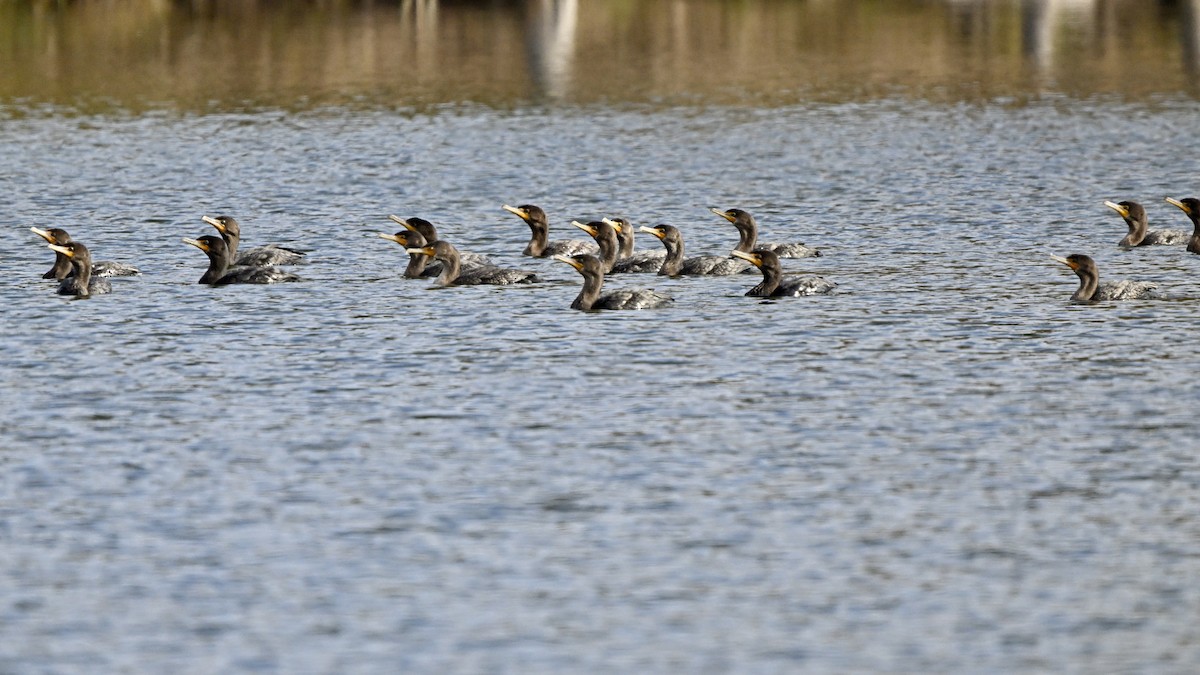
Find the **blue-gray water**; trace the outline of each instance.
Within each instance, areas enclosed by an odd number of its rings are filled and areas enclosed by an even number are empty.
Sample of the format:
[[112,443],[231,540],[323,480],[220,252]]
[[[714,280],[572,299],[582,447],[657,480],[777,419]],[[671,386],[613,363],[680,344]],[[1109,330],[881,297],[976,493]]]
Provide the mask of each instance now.
[[[1200,103],[1183,97],[1141,102],[1047,97],[1031,105],[946,105],[899,100],[773,108],[605,106],[496,109],[459,106],[417,114],[332,108],[300,113],[109,116],[37,114],[0,123],[0,191],[4,196],[0,422],[0,672],[1193,672],[1200,662],[1197,412],[1199,257],[1166,246],[1119,251],[1124,225],[1102,200],[1141,199],[1154,226],[1191,227],[1163,198],[1197,194]],[[754,277],[661,279],[649,274],[611,277],[608,286],[653,286],[677,298],[669,310],[597,314],[569,311],[579,277],[566,265],[519,256],[528,228],[499,206],[531,201],[547,208],[557,237],[580,235],[567,223],[606,215],[680,226],[691,254],[728,252],[736,233],[705,207],[745,207],[757,216],[764,240],[805,240],[825,257],[787,261],[788,270],[820,273],[840,284],[836,295],[765,303],[741,295]],[[404,278],[387,213],[430,218],[448,240],[544,275],[536,287],[436,289]],[[198,284],[204,257],[179,239],[212,232],[201,215],[237,215],[246,245],[285,241],[312,250],[300,284],[212,289]],[[53,256],[28,227],[64,226],[99,258],[139,263],[143,277],[115,280],[112,295],[68,301],[40,278]],[[1076,252],[1096,257],[1103,277],[1160,281],[1169,299],[1070,306],[1075,275],[1047,257]]]

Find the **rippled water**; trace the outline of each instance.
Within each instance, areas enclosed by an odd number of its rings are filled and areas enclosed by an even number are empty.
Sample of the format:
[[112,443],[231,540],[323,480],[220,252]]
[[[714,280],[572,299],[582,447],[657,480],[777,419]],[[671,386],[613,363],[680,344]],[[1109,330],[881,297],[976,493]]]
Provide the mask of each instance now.
[[[1176,248],[1118,251],[1124,225],[1101,200],[1141,198],[1155,225],[1188,225],[1162,198],[1195,194],[1200,107],[1193,101],[1048,100],[1031,106],[922,104],[898,100],[777,108],[604,106],[503,111],[462,106],[423,116],[331,109],[300,113],[72,117],[36,116],[0,125],[0,176],[10,233],[0,244],[5,312],[0,339],[7,384],[0,392],[0,672],[732,671],[1190,671],[1200,659],[1196,448],[1198,259]],[[539,202],[563,237],[570,219],[615,215],[681,226],[691,254],[726,252],[736,233],[705,208],[741,206],[757,215],[765,240],[806,240],[826,255],[787,264],[838,281],[837,295],[766,303],[741,296],[753,278],[612,277],[610,286],[652,285],[678,300],[665,311],[589,314],[568,310],[579,279],[568,266],[519,256],[528,229],[500,204]],[[448,239],[544,276],[540,286],[431,290],[426,282],[402,280],[399,250],[373,234],[392,230],[387,213],[429,217]],[[212,289],[196,284],[204,259],[179,239],[207,232],[201,214],[239,216],[247,245],[286,241],[312,250],[300,284]],[[113,294],[79,302],[58,297],[40,276],[52,258],[27,226],[64,226],[102,258],[138,262],[145,276],[115,280]],[[1046,256],[1074,252],[1096,256],[1103,277],[1160,280],[1172,299],[1070,306],[1075,276]]]

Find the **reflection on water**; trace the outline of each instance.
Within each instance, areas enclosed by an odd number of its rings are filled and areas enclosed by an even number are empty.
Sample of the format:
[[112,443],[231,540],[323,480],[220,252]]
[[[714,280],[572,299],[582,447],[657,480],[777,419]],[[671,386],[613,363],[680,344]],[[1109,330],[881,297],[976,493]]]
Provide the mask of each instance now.
[[138,109],[168,105],[194,110],[233,105],[301,107],[323,104],[425,106],[466,100],[504,106],[541,99],[567,101],[690,101],[784,103],[815,98],[840,100],[887,95],[959,100],[1036,96],[1047,91],[1078,95],[1117,93],[1131,98],[1191,91],[1198,69],[1196,0],[1148,3],[1140,0],[1012,0],[1005,2],[711,2],[696,0],[603,1],[547,0],[478,3],[407,0],[397,3],[314,2],[302,3],[118,0],[111,2],[8,2],[0,5],[0,101]]

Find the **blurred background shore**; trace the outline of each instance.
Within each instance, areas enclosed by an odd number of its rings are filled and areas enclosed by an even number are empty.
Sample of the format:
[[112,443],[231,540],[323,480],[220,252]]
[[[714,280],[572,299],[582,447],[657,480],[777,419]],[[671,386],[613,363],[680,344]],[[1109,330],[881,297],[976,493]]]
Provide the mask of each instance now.
[[49,105],[84,112],[159,109],[195,111],[232,106],[302,108],[325,105],[415,107],[464,102],[503,106],[549,101],[583,105],[590,102],[787,104],[808,100],[852,100],[895,96],[947,101],[1022,99],[1047,95],[1196,96],[1200,57],[1196,0],[1068,0],[835,2],[680,0],[562,0],[347,2],[87,0],[76,2],[21,1],[0,3],[0,103],[11,116]]

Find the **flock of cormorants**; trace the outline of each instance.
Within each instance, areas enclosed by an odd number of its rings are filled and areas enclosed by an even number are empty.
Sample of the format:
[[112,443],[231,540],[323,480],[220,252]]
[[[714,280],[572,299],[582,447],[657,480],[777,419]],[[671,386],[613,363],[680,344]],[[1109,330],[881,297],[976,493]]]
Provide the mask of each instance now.
[[[1118,244],[1122,249],[1148,245],[1185,245],[1188,252],[1200,254],[1200,199],[1186,198],[1181,200],[1166,198],[1167,202],[1182,210],[1194,224],[1192,234],[1178,230],[1149,230],[1147,214],[1143,206],[1135,201],[1104,202],[1105,206],[1113,210],[1123,218],[1128,228],[1128,233]],[[1091,257],[1083,254],[1073,254],[1066,257],[1050,256],[1055,260],[1068,266],[1076,273],[1080,281],[1079,287],[1071,297],[1071,301],[1086,303],[1108,300],[1121,300],[1156,297],[1157,285],[1151,282],[1121,281],[1100,283],[1097,265]]]
[[[530,228],[531,238],[523,253],[528,256],[550,258],[573,266],[583,278],[583,287],[570,307],[581,310],[654,308],[673,302],[670,296],[648,289],[627,289],[601,294],[605,276],[617,273],[654,272],[665,276],[738,274],[758,268],[763,280],[745,293],[749,296],[768,297],[798,296],[829,293],[836,285],[818,276],[784,276],[779,258],[819,256],[820,252],[803,244],[766,244],[757,242],[757,225],[752,215],[742,209],[709,209],[734,225],[740,237],[730,257],[704,256],[685,259],[682,235],[676,227],[665,225],[638,228],[662,241],[663,251],[634,251],[635,231],[627,219],[619,218],[572,224],[592,236],[592,240],[549,241],[549,226],[544,210],[530,204],[515,207],[504,205],[503,209],[520,217]],[[392,234],[382,233],[378,236],[401,245],[409,256],[404,278],[434,278],[439,286],[491,284],[502,285],[538,282],[537,275],[530,271],[500,267],[483,255],[461,251],[439,236],[433,224],[419,217],[404,218],[388,216],[405,229]],[[303,261],[304,252],[274,244],[239,252],[241,233],[237,220],[228,216],[206,217],[202,219],[219,233],[181,240],[204,251],[210,264],[198,283],[216,285],[297,281],[300,277],[279,267]],[[108,262],[93,262],[87,247],[60,229],[30,229],[47,241],[56,254],[54,267],[43,277],[59,280],[58,294],[83,297],[112,291],[106,277],[139,274],[135,267]]]
[[[600,294],[606,274],[652,272],[665,276],[698,275],[734,275],[758,269],[763,280],[746,292],[746,296],[767,297],[804,296],[830,293],[837,285],[816,275],[784,276],[780,259],[819,256],[820,252],[803,244],[772,244],[757,242],[757,225],[752,215],[741,209],[709,209],[735,226],[740,238],[729,256],[704,256],[685,258],[683,237],[677,227],[665,224],[637,229],[661,240],[663,250],[635,251],[635,230],[628,220],[619,218],[572,224],[590,235],[592,240],[550,241],[547,216],[541,207],[529,204],[501,208],[521,218],[529,227],[532,235],[523,255],[548,258],[571,265],[583,278],[583,287],[570,307],[581,310],[656,308],[673,302],[670,296],[648,289],[628,289]],[[379,237],[398,243],[409,256],[404,278],[434,278],[439,286],[491,284],[502,285],[538,282],[535,272],[497,266],[485,255],[459,251],[452,243],[440,238],[434,225],[420,217],[402,218],[392,215],[391,219],[405,228],[393,234],[379,233]],[[219,234],[182,239],[205,253],[210,263],[198,283],[216,285],[297,281],[300,277],[279,267],[303,261],[305,252],[273,244],[239,252],[241,228],[233,217],[203,217]],[[133,266],[110,262],[93,262],[87,247],[61,229],[42,230],[33,226],[32,231],[46,240],[56,256],[54,265],[42,278],[59,280],[58,294],[84,297],[112,291],[107,277],[140,274]],[[1174,230],[1149,230],[1145,208],[1135,201],[1103,202],[1125,220],[1129,232],[1118,244],[1125,248],[1154,244],[1171,245],[1187,244],[1187,251],[1200,255],[1200,198],[1165,199],[1184,212],[1193,223],[1193,233]],[[1086,302],[1154,297],[1157,284],[1132,281],[1100,283],[1095,261],[1087,255],[1073,254],[1066,257],[1051,256],[1072,269],[1081,281],[1071,301]]]

